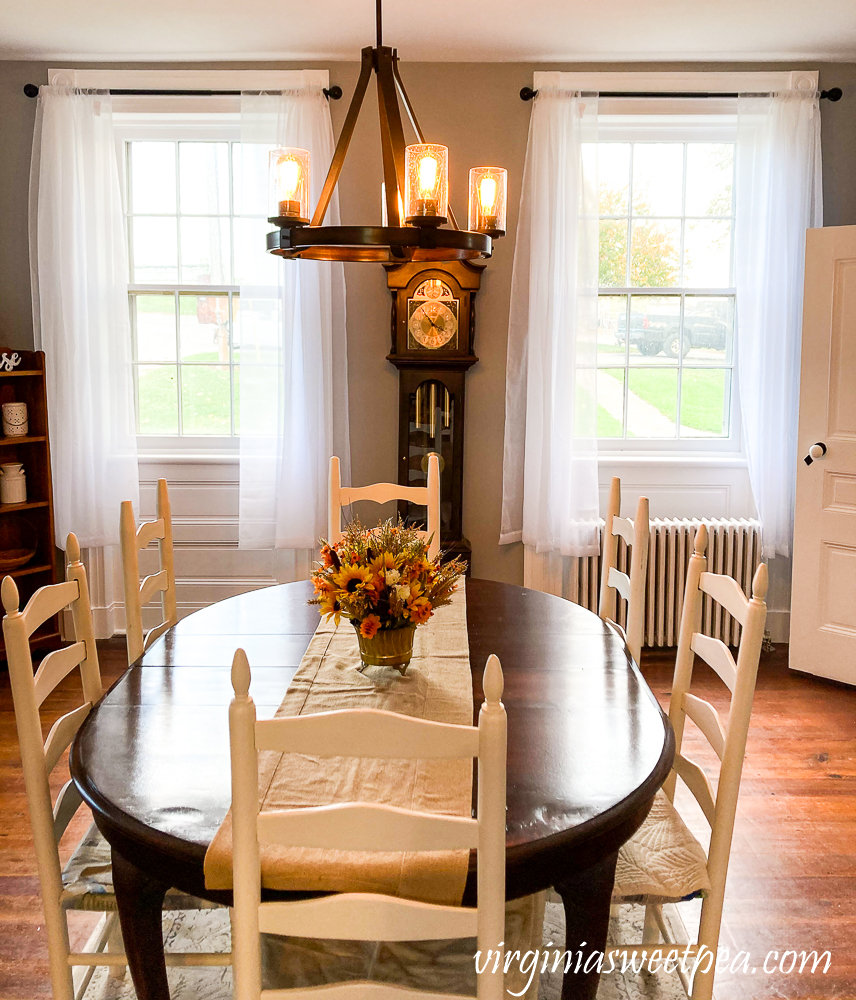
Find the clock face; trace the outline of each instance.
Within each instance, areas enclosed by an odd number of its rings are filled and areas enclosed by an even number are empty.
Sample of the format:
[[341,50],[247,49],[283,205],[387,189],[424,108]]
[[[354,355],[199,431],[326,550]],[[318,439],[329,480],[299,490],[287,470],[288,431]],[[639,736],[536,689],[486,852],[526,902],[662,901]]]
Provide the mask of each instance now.
[[445,283],[436,279],[429,279],[418,286],[413,297],[408,300],[408,347],[434,350],[449,346],[457,348],[458,316],[459,302]]

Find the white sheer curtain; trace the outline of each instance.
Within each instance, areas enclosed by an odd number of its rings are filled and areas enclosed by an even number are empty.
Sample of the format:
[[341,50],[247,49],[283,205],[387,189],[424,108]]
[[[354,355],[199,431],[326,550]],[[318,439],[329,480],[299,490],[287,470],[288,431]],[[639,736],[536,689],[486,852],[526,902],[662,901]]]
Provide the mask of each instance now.
[[818,94],[794,91],[767,96],[742,96],[738,102],[735,257],[737,296],[737,360],[743,433],[752,489],[762,526],[764,557],[789,556],[793,532],[797,442],[805,236],[807,228],[822,226],[820,119]]
[[[278,575],[283,579],[307,577],[318,539],[326,530],[327,476],[330,455],[340,456],[344,482],[350,480],[344,268],[341,263],[282,260],[265,252],[268,209],[268,150],[281,144],[310,150],[310,210],[320,193],[334,148],[331,120],[321,83],[307,73],[307,85],[279,94],[243,94],[241,122],[242,251],[240,285],[240,547],[278,549]],[[338,203],[334,194],[325,222],[338,224]]]
[[30,254],[36,348],[45,351],[57,545],[64,548],[67,534],[73,530],[85,549],[117,544],[120,501],[131,498],[138,508],[138,482],[128,301],[128,266],[121,192],[110,97],[107,93],[41,86],[38,99],[30,184]]
[[501,544],[523,541],[529,554],[583,556],[598,553],[598,518],[596,357],[598,262],[597,96],[562,90],[560,80],[553,86],[541,79],[532,110],[514,262],[508,343]]

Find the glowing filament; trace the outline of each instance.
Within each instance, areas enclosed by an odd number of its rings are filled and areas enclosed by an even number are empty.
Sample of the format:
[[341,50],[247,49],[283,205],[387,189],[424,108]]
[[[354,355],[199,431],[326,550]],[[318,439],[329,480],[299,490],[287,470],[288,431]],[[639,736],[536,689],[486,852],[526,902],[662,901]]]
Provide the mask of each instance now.
[[436,184],[437,176],[437,161],[433,156],[427,155],[420,160],[418,169],[420,194],[421,198],[428,198],[432,196]]
[[479,186],[479,197],[484,214],[490,214],[492,211],[496,202],[497,190],[498,185],[496,180],[490,176],[486,176],[481,179]]
[[281,198],[284,200],[293,200],[300,182],[301,174],[301,165],[298,160],[292,157],[280,159],[278,167],[278,179]]

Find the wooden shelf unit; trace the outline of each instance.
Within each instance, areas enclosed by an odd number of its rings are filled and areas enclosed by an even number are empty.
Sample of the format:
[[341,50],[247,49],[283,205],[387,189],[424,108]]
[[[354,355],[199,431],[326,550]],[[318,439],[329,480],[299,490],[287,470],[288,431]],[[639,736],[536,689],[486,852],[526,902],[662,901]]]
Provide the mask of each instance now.
[[[27,486],[27,501],[19,504],[0,504],[0,532],[8,538],[15,536],[17,525],[25,521],[34,529],[37,540],[36,552],[27,563],[7,570],[0,569],[0,578],[8,575],[14,578],[20,594],[22,608],[38,588],[61,580],[55,544],[54,520],[44,353],[0,348],[0,402],[26,402],[28,413],[28,436],[8,438],[0,433],[0,464],[19,461],[23,464]],[[61,644],[59,617],[55,616],[38,628],[31,638],[32,648],[55,648]],[[20,363],[11,371],[2,370],[6,359],[12,359],[16,354]],[[0,659],[5,659],[5,645],[0,631]]]

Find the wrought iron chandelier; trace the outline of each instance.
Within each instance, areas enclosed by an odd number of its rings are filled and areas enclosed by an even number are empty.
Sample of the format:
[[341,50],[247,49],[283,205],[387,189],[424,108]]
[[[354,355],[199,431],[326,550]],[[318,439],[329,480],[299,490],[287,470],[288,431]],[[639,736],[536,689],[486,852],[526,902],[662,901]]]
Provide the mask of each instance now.
[[[492,239],[505,235],[507,171],[499,167],[474,167],[469,172],[469,230],[460,230],[448,200],[448,148],[426,142],[399,74],[397,49],[382,45],[382,0],[376,0],[377,45],[361,50],[361,71],[323,187],[310,222],[309,213],[309,151],[285,146],[270,152],[270,170],[272,217],[268,220],[279,228],[266,236],[268,252],[290,259],[385,262],[473,260],[492,256]],[[376,74],[384,182],[384,217],[380,226],[324,226],[324,221],[331,197],[337,183],[372,73]],[[405,146],[399,98],[419,143]]]

